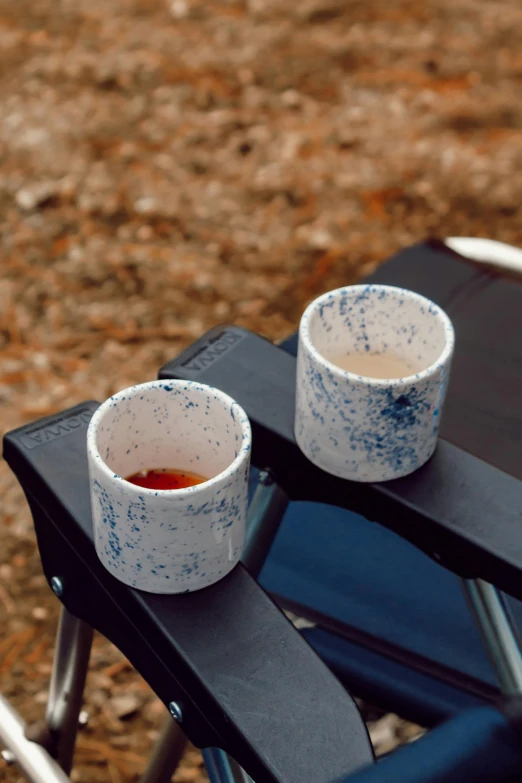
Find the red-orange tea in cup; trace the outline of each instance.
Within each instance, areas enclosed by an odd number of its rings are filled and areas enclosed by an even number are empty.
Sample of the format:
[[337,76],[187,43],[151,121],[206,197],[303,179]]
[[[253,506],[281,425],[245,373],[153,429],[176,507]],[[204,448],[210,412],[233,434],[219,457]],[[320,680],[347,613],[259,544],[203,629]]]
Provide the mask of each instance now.
[[155,490],[176,490],[186,488],[200,484],[208,480],[207,478],[195,473],[185,470],[169,468],[154,468],[139,471],[127,477],[126,480],[135,485],[145,488]]

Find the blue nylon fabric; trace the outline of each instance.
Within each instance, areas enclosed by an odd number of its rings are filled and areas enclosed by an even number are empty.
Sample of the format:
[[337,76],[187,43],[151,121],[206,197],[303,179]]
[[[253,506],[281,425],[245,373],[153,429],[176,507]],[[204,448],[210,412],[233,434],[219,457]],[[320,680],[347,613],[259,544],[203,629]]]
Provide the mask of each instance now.
[[419,740],[398,750],[375,765],[337,783],[513,783],[522,779],[522,751],[516,734],[503,715],[490,706],[467,711],[448,721]]
[[478,697],[411,668],[320,628],[311,628],[303,630],[303,635],[351,694],[390,712],[395,712],[421,726],[432,727],[468,708],[482,706],[483,700]]
[[359,629],[372,636],[460,672],[469,674],[486,685],[494,686],[494,679],[456,576],[441,567],[396,534],[355,514],[320,504],[291,503],[260,576],[261,583],[268,591],[332,618],[342,625]]

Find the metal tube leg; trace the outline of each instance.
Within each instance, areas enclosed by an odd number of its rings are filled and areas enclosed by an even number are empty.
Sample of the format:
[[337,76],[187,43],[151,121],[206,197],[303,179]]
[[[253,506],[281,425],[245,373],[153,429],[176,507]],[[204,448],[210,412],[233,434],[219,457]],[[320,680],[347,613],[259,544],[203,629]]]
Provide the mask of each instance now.
[[501,594],[494,586],[482,580],[462,580],[463,589],[483,642],[485,649],[503,695],[522,694],[522,657],[518,634],[512,623]]
[[89,625],[75,617],[62,606],[58,628],[55,653],[46,714],[46,722],[54,742],[57,761],[68,775],[71,770],[77,731],[92,643],[93,631]]
[[170,716],[167,717],[151,754],[147,768],[140,779],[139,783],[170,783],[172,776],[177,768],[185,750],[187,743],[186,737],[178,724]]
[[253,783],[252,779],[236,761],[228,755],[228,760],[233,777],[235,783]]
[[220,749],[214,748],[207,748],[203,750],[203,756],[209,777],[212,783],[254,783],[248,775],[237,763],[237,762]]
[[70,783],[70,779],[44,748],[26,738],[24,721],[5,699],[0,695],[0,743],[12,752],[17,765],[31,783]]
[[277,485],[269,471],[260,471],[259,482],[249,507],[246,523],[246,536],[244,552],[241,561],[256,579],[262,569],[289,503],[289,499],[282,489]]

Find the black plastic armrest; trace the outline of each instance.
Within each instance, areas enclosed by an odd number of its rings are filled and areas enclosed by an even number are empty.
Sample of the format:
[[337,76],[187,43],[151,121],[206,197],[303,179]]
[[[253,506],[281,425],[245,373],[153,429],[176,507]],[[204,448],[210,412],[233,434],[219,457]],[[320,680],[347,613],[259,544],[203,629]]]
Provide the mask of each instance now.
[[176,359],[164,366],[160,372],[160,378],[183,378],[213,385],[227,392],[245,408],[253,427],[253,463],[262,468],[271,467],[279,483],[292,500],[310,500],[337,505],[357,512],[390,528],[458,574],[470,578],[481,577],[517,597],[522,599],[522,483],[510,476],[445,441],[441,441],[433,458],[415,473],[402,479],[382,483],[366,484],[346,481],[329,475],[314,466],[297,447],[293,434],[296,361],[294,357],[261,337],[239,327],[223,326],[211,330]]
[[86,426],[99,403],[88,402],[6,434],[4,438],[4,456],[23,487],[33,514],[42,562],[47,579],[59,575],[65,588],[61,600],[71,613],[87,622],[113,642],[127,657],[166,705],[173,700],[180,704],[183,712],[182,728],[193,743],[201,747],[221,747],[234,757],[258,783],[300,783],[304,780],[327,783],[371,763],[373,758],[366,728],[350,696],[243,566],[238,565],[225,579],[199,592],[173,596],[153,595],[127,587],[109,574],[98,560],[93,545],[86,448]]

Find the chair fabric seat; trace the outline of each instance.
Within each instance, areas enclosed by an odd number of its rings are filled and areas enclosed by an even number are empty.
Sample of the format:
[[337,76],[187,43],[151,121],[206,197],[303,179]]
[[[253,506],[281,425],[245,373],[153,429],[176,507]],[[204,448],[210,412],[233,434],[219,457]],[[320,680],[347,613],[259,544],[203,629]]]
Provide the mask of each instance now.
[[379,763],[344,779],[341,783],[514,783],[522,778],[522,750],[517,732],[502,713],[490,707],[483,707],[462,713],[415,742],[386,757]]

